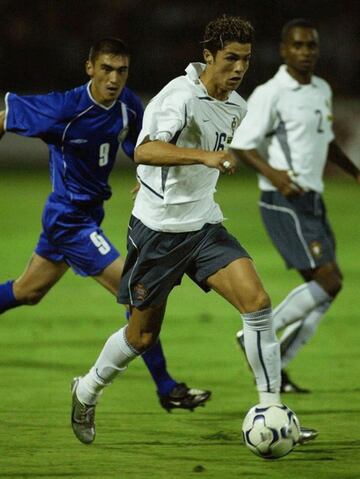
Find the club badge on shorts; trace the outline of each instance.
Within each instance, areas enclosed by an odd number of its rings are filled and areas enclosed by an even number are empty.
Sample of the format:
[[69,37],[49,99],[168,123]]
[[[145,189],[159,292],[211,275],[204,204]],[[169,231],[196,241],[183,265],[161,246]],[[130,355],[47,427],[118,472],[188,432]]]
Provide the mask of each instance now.
[[143,284],[139,283],[138,283],[133,287],[135,299],[139,300],[140,301],[144,301],[148,294],[148,291]]
[[323,252],[322,246],[321,242],[314,240],[316,241],[312,241],[309,245],[309,247],[313,256],[313,257],[318,259],[322,256]]

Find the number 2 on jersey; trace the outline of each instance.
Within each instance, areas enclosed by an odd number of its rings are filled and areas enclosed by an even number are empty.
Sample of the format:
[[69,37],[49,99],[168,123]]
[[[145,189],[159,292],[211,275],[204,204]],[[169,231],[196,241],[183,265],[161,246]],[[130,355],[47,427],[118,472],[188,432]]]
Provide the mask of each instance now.
[[317,133],[323,133],[324,131],[322,127],[323,123],[323,116],[321,110],[317,109],[316,111],[315,109],[315,113],[318,117]]
[[105,166],[107,163],[108,165],[109,157],[110,143],[104,143],[100,145],[99,152],[99,166]]

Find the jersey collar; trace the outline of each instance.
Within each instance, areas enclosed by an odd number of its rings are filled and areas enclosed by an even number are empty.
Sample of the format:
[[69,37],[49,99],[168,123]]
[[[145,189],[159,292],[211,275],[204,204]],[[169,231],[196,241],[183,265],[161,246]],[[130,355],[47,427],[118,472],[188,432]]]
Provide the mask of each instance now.
[[209,99],[222,103],[229,101],[232,96],[234,96],[234,92],[230,92],[229,97],[225,100],[219,100],[210,96],[205,86],[201,81],[200,76],[204,70],[206,66],[204,63],[199,62],[195,62],[189,64],[185,70],[187,77],[189,81],[197,86]]
[[107,107],[107,106],[101,104],[94,99],[91,93],[90,86],[91,84],[91,80],[90,80],[87,85],[87,90],[90,100],[95,104],[101,108],[102,108],[105,110],[109,110],[114,106],[117,101],[116,99],[111,105]]
[[[280,66],[278,71],[275,76],[280,82],[283,85],[293,90],[297,90],[304,86],[304,85],[300,84],[297,80],[290,75],[287,70],[287,66],[284,64]],[[316,87],[316,76],[312,75],[310,84],[309,85]]]
[[204,70],[206,65],[202,63],[198,62],[193,62],[195,63],[190,63],[185,70],[187,77],[190,81],[196,85],[197,85],[207,94],[208,94],[206,89],[200,79],[200,76]]

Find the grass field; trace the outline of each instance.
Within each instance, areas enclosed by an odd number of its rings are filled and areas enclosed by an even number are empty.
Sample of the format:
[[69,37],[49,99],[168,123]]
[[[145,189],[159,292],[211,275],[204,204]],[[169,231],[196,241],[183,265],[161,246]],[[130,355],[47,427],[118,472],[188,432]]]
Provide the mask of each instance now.
[[[194,386],[209,388],[213,391],[213,399],[206,407],[193,413],[182,411],[168,414],[159,407],[152,382],[140,358],[104,394],[97,411],[97,440],[92,446],[81,445],[73,436],[70,426],[70,381],[73,376],[84,373],[94,360],[107,336],[123,324],[123,312],[110,295],[93,281],[75,276],[71,270],[38,307],[17,308],[0,318],[0,478],[63,478],[176,479],[201,477],[205,479],[262,478],[293,478],[340,479],[360,477],[360,384],[359,320],[360,260],[359,188],[350,180],[329,179],[325,198],[338,241],[338,257],[345,276],[345,288],[321,325],[316,337],[295,360],[291,368],[294,377],[314,392],[310,395],[285,397],[285,402],[296,411],[302,423],[321,430],[318,440],[275,462],[264,461],[251,454],[243,445],[240,431],[243,416],[257,398],[249,371],[235,344],[234,336],[241,322],[238,314],[214,293],[204,294],[186,279],[170,298],[162,338],[167,354],[169,368],[175,377]],[[38,238],[42,206],[49,189],[46,171],[21,172],[0,170],[0,282],[16,277],[24,268]],[[300,281],[294,272],[288,272],[264,233],[257,210],[257,191],[255,177],[240,173],[235,177],[221,179],[217,197],[229,219],[226,224],[254,257],[259,272],[275,304]],[[126,224],[131,210],[130,190],[134,176],[116,170],[113,180],[114,197],[108,204],[104,230],[117,246],[124,252]]]

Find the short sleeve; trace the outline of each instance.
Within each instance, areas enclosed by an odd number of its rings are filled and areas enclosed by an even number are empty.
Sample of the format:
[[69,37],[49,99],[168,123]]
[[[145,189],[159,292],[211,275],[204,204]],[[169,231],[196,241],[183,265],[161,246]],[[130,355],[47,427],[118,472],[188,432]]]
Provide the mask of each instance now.
[[268,88],[261,86],[254,90],[253,94],[249,97],[247,105],[247,114],[235,132],[230,148],[249,150],[250,149],[257,149],[263,141],[266,136],[272,132],[276,121],[276,107],[275,109],[276,98],[275,94]]
[[326,86],[327,98],[326,103],[329,110],[328,119],[329,123],[330,122],[328,134],[328,139],[329,143],[335,139],[335,135],[333,129],[333,99],[332,90],[330,86],[327,82],[324,82]]
[[158,140],[169,142],[182,130],[186,122],[186,110],[187,94],[179,89],[172,89],[170,90],[164,90],[151,101],[145,110],[143,123],[143,127],[138,140],[138,145],[142,142],[144,138],[148,136],[151,141]]
[[132,90],[127,89],[127,96],[122,100],[125,102],[128,109],[130,118],[129,123],[129,131],[125,139],[122,144],[122,148],[125,153],[128,157],[133,158],[135,146],[142,127],[143,118],[144,110],[140,98],[131,91]]
[[44,138],[48,134],[52,132],[57,122],[62,110],[64,102],[64,98],[62,94],[53,92],[45,95],[34,95],[22,96],[12,93],[8,93],[5,98],[6,109],[5,126],[5,131],[16,133],[23,136]]

